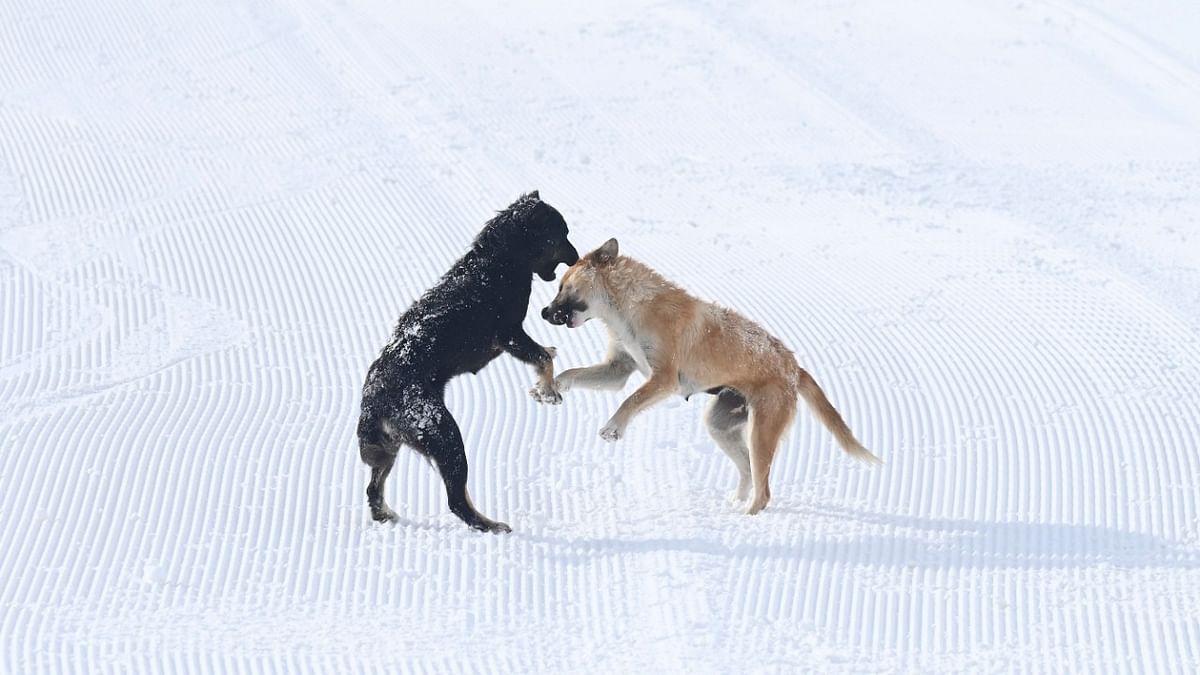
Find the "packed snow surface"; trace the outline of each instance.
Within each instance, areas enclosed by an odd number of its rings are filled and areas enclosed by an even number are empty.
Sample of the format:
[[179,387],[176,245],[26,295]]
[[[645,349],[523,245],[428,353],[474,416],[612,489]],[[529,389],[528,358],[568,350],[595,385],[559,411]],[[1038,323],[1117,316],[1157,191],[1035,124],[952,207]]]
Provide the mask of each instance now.
[[[1157,0],[660,3],[183,2],[0,0],[0,671],[493,672],[1117,672],[1200,671],[1200,3]],[[472,496],[485,514],[513,525],[511,536],[474,533],[449,514],[438,475],[418,456],[402,453],[386,494],[402,520],[389,526],[370,523],[354,432],[362,378],[405,308],[447,269],[493,212],[533,188],[566,216],[581,251],[618,236],[622,248],[689,290],[755,318],[795,351],[883,466],[851,462],[803,406],[776,459],[769,509],[751,518],[726,501],[737,471],[703,430],[704,396],[673,399],[636,419],[616,445],[596,435],[623,394],[572,390],[561,407],[539,406],[526,395],[534,372],[509,357],[452,384],[447,399],[467,438]],[[596,322],[571,332],[537,318],[557,285],[537,281],[526,328],[568,368],[598,361],[607,337]]]

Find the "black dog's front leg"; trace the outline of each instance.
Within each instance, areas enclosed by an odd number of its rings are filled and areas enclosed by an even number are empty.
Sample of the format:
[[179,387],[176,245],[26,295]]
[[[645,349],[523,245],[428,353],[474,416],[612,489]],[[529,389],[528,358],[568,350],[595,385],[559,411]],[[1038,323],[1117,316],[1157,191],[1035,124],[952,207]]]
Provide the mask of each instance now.
[[504,349],[514,357],[535,367],[538,375],[538,381],[530,391],[530,395],[536,400],[542,403],[557,404],[561,403],[562,399],[554,383],[553,360],[556,353],[554,347],[543,347],[534,341],[519,325],[504,345]]

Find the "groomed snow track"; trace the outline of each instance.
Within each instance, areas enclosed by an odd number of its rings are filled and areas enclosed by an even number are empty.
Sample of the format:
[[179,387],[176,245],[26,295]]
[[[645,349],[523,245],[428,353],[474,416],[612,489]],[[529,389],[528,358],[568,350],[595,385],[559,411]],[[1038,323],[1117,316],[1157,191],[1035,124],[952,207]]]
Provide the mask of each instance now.
[[[1194,672],[1200,669],[1200,88],[1200,10],[1165,2],[880,3],[600,4],[588,9],[452,3],[437,8],[368,2],[74,3],[0,0],[0,672],[10,672]],[[354,433],[361,379],[402,311],[455,259],[492,212],[533,187],[564,213],[581,250],[609,238],[698,294],[737,308],[785,339],[884,466],[854,464],[803,409],[773,469],[771,507],[751,519],[726,501],[736,473],[702,430],[703,400],[674,400],[638,418],[616,446],[596,436],[620,395],[572,391],[561,408],[538,407],[525,393],[534,375],[508,357],[452,385],[449,401],[467,437],[471,490],[482,511],[515,527],[511,536],[478,535],[449,515],[437,475],[416,456],[401,455],[387,496],[403,517],[395,527],[369,523]],[[568,367],[593,362],[604,351],[602,329],[558,330],[536,318],[554,286],[537,282],[527,329]]]

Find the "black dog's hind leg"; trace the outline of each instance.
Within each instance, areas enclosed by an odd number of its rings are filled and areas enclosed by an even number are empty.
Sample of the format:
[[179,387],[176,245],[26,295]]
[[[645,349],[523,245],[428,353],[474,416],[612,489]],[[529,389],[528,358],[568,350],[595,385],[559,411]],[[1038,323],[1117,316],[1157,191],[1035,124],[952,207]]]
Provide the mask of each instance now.
[[422,418],[419,422],[414,441],[418,451],[430,458],[438,468],[446,488],[448,505],[451,511],[472,528],[483,531],[508,533],[512,530],[507,524],[489,519],[478,511],[472,503],[466,488],[468,468],[464,445],[460,430],[449,411],[440,400],[432,400],[427,402]]
[[385,466],[372,468],[371,478],[367,488],[368,502],[373,520],[381,522],[390,522],[398,520],[398,516],[386,503],[383,496],[383,490],[386,480],[392,469],[394,463],[390,463]]
[[398,520],[398,516],[386,503],[384,496],[384,488],[387,478],[393,467],[399,444],[381,437],[379,433],[365,433],[360,428],[360,456],[365,464],[371,467],[371,478],[366,489],[367,498],[372,517],[375,521],[386,522]]

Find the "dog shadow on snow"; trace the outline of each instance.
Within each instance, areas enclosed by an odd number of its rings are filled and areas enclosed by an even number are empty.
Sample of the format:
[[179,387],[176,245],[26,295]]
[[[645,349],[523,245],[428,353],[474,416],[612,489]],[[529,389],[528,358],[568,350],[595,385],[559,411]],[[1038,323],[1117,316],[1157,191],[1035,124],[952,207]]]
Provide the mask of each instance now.
[[830,507],[816,508],[774,504],[757,519],[794,518],[821,521],[809,532],[793,530],[797,544],[754,543],[753,536],[765,529],[755,526],[738,533],[728,523],[678,537],[624,537],[594,538],[560,537],[516,532],[512,536],[562,549],[566,557],[592,558],[632,553],[683,552],[738,559],[742,558],[866,563],[880,566],[932,568],[954,567],[1051,569],[1107,565],[1126,568],[1200,569],[1200,548],[1158,537],[1103,527],[1046,523],[994,522],[882,514]]

